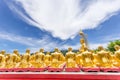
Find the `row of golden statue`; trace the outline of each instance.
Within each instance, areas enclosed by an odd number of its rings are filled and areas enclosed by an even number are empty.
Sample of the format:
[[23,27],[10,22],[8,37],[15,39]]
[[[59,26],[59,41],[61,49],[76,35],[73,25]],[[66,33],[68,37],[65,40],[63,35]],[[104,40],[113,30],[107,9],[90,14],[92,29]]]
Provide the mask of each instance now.
[[54,52],[50,54],[50,52],[46,52],[48,53],[44,54],[44,49],[40,49],[40,51],[39,52],[35,52],[35,53],[31,55],[29,49],[27,49],[25,54],[21,55],[19,54],[18,50],[14,50],[13,53],[14,54],[5,54],[5,52],[3,49],[0,53],[0,68],[27,68],[31,67],[38,68],[43,68],[49,66],[54,68],[58,68],[61,67],[62,64],[66,63],[66,67],[69,68],[75,68],[79,66],[88,67],[105,67],[111,68],[114,67],[120,67],[120,46],[116,45],[115,47],[115,51],[116,50],[114,54],[110,53],[112,52],[107,51],[106,52],[102,46],[99,46],[98,49],[99,51],[97,53],[93,53],[95,52],[88,50],[85,46],[84,49],[80,49],[79,52],[75,53],[76,52],[72,52],[72,47],[68,48],[68,51],[65,56],[64,56],[58,48],[55,48]]
[[35,53],[31,55],[29,49],[27,49],[25,54],[19,54],[18,50],[14,50],[12,54],[6,54],[5,50],[2,50],[0,53],[0,68],[32,68],[30,67],[39,68],[44,68],[50,66],[48,67],[55,68],[59,68],[64,64],[66,64],[66,67],[69,68],[77,68],[78,66],[83,67],[88,67],[92,68],[99,67],[109,68],[120,67],[120,47],[119,45],[115,45],[114,47],[116,51],[115,52],[114,54],[109,51],[107,51],[101,46],[98,47],[98,52],[96,53],[94,53],[94,51],[89,49],[87,46],[86,40],[83,32],[80,32],[80,34],[83,38],[82,37],[80,41],[81,45],[81,46],[77,53],[73,52],[71,47],[68,48],[68,52],[64,55],[63,56],[62,52],[57,48],[56,47],[53,53],[47,52],[45,55],[44,50],[45,49],[40,49],[40,51],[36,52]]

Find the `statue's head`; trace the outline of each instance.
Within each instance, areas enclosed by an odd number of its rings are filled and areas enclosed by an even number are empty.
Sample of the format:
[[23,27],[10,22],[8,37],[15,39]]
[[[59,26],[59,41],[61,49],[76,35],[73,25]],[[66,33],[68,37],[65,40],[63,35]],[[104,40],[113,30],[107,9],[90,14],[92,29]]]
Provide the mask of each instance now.
[[4,55],[6,52],[5,50],[2,50],[1,53],[2,54]]
[[120,49],[120,46],[119,45],[115,45],[114,48],[116,51]]
[[40,52],[35,52],[35,54],[38,54]]
[[16,48],[13,52],[13,53],[18,54],[18,50]]
[[50,52],[47,52],[46,55],[50,55]]
[[79,34],[81,35],[85,35],[84,34],[81,29]]
[[4,55],[8,58],[10,58],[10,54],[8,54]]
[[91,53],[94,53],[94,50],[90,50]]
[[85,41],[82,37],[80,40],[81,45],[83,43],[85,43]]
[[68,51],[72,51],[72,48],[70,47],[69,46]]
[[55,52],[59,52],[59,49],[57,48],[54,49]]
[[104,50],[103,46],[99,46],[98,49],[98,50],[102,51],[100,50]]
[[30,53],[30,49],[26,49],[26,53]]
[[44,49],[42,48],[41,47],[40,52],[44,52]]

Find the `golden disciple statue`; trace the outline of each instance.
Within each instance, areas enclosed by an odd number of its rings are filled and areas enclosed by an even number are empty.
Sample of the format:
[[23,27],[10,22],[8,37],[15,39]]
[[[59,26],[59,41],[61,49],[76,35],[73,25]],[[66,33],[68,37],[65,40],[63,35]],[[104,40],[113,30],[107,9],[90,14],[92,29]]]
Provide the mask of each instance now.
[[80,48],[76,55],[76,61],[79,66],[82,66],[83,65],[82,56]]
[[51,67],[54,68],[61,68],[62,63],[61,65],[62,58],[61,54],[58,48],[55,48],[54,53],[51,54],[52,62],[51,63]]
[[19,67],[20,68],[27,68],[31,67],[30,60],[30,51],[31,50],[27,49],[25,55],[24,53],[21,57],[21,61]]
[[5,68],[6,61],[5,60],[5,51],[3,49],[0,53],[0,68]]
[[30,60],[31,67],[35,68],[37,65],[36,61],[36,57],[35,54],[39,53],[37,52],[36,52],[32,54],[31,53]]
[[13,54],[10,54],[6,56],[6,68],[14,68],[15,66],[14,62],[14,58]]
[[60,56],[60,60],[61,66],[63,64],[64,66],[65,62],[65,57],[61,51],[59,49]]
[[82,53],[83,66],[84,67],[88,67],[92,68],[93,67],[97,67],[94,63],[94,57],[92,53],[93,52],[88,51],[87,47],[84,48],[85,51],[83,52]]
[[9,68],[10,58],[10,54],[6,54],[5,56],[5,60],[6,64],[5,63],[5,68]]
[[120,67],[120,46],[119,45],[115,45],[115,47],[114,47],[116,51],[115,52],[114,57],[113,60],[114,58],[113,64],[114,66],[119,67]]
[[13,64],[15,68],[19,67],[19,63],[20,65],[21,58],[19,54],[18,50],[14,50],[12,55],[11,55],[13,59]]
[[112,57],[110,53],[110,52],[103,50],[105,49],[101,46],[98,47],[99,52],[97,52],[97,53],[99,64],[100,67],[110,68],[113,67],[112,61]]
[[47,52],[44,59],[44,64],[45,62],[46,67],[49,66],[50,66],[52,58],[51,60],[51,57],[50,52]]
[[65,56],[66,60],[66,64],[67,68],[74,68],[78,67],[76,63],[76,55],[73,51],[72,53],[72,48],[70,48],[72,47],[68,48],[68,51]]
[[35,58],[36,66],[34,67],[39,68],[44,68],[45,67],[44,58],[45,58],[44,49],[40,49],[40,51],[35,54]]
[[15,68],[15,67],[17,64],[16,59],[17,61],[17,57],[16,53],[15,55],[16,51],[17,50],[13,51],[13,54],[10,54],[8,64],[7,62],[8,67],[6,68]]

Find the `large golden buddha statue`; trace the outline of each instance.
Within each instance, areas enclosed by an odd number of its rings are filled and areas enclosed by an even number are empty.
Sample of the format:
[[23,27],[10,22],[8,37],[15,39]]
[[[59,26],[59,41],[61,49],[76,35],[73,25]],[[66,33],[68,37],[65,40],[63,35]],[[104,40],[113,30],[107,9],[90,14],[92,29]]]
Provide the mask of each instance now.
[[30,51],[31,50],[27,49],[25,55],[24,53],[21,57],[21,61],[19,67],[20,68],[27,68],[31,67],[30,60]]
[[5,60],[5,51],[3,49],[0,53],[0,68],[5,68],[6,61]]
[[86,51],[82,52],[82,55],[83,67],[89,67],[91,68],[94,67],[92,68],[97,67],[95,63],[94,65],[94,57],[92,52],[90,50],[89,52],[86,46],[84,49]]
[[114,47],[116,51],[115,52],[114,57],[113,60],[114,58],[113,64],[114,66],[119,67],[120,67],[120,46],[119,45],[115,45],[115,47]]
[[113,67],[112,61],[112,57],[110,53],[110,52],[103,50],[105,49],[101,46],[98,47],[99,52],[97,52],[98,59],[99,65],[100,67],[109,68]]
[[51,54],[52,61],[51,66],[53,68],[61,68],[61,64],[62,65],[61,63],[64,61],[62,60],[63,58],[61,54],[61,53],[58,48],[55,48],[54,53]]
[[49,66],[50,66],[52,58],[51,57],[50,52],[47,52],[44,59],[44,64],[45,62],[46,67]]
[[84,52],[85,50],[84,49],[85,47],[88,48],[87,40],[84,33],[81,31],[80,30],[80,34],[82,37],[80,40],[81,45],[80,50],[80,52]]
[[76,55],[73,51],[72,53],[72,48],[70,48],[72,47],[68,48],[68,51],[65,56],[66,60],[66,64],[67,68],[77,68],[78,67],[76,63]]

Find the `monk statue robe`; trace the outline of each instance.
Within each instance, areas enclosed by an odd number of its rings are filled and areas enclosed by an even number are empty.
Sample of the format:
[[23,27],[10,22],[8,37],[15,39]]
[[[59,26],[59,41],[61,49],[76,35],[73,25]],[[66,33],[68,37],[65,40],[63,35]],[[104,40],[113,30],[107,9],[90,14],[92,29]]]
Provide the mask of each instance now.
[[61,65],[63,57],[62,58],[61,53],[58,48],[55,48],[54,52],[51,54],[52,61],[50,67],[53,68],[61,68],[62,64]]
[[21,57],[21,61],[19,67],[20,68],[27,68],[31,67],[30,60],[30,51],[31,50],[27,49],[25,55],[24,53]]
[[114,62],[113,60],[113,65],[117,67],[120,67],[120,46],[119,45],[115,45],[115,47],[114,47],[116,51],[115,52],[114,57],[113,55]]
[[101,46],[98,47],[99,52],[97,52],[98,59],[99,65],[100,67],[109,68],[113,67],[112,61],[112,57],[110,53],[110,52],[103,50],[105,49]]
[[5,68],[6,61],[5,60],[5,51],[3,49],[0,53],[0,68]]
[[92,53],[93,52],[88,51],[88,49],[87,48],[83,48],[86,50],[83,52],[82,51],[82,55],[83,67],[89,67],[91,68],[94,67],[92,68],[97,67],[94,63],[94,57]]
[[78,67],[76,61],[76,55],[73,51],[72,53],[72,48],[70,48],[72,47],[68,48],[68,51],[65,56],[66,60],[66,64],[67,68],[77,68]]
[[50,52],[47,52],[44,59],[44,64],[45,62],[46,67],[50,66],[52,58],[51,57]]

